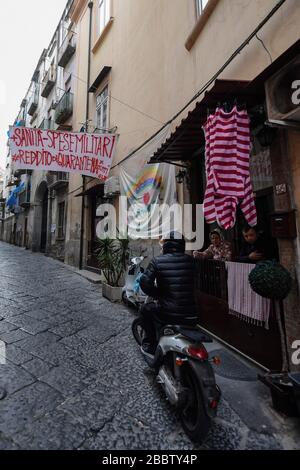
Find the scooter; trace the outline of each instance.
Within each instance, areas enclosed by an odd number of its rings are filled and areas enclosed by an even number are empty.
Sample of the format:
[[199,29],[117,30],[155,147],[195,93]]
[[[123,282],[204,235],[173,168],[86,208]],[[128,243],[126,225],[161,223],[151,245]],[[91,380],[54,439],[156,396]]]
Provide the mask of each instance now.
[[140,277],[144,271],[143,267],[141,265],[145,258],[147,257],[142,256],[131,258],[130,263],[127,270],[125,281],[125,285],[122,291],[122,300],[125,305],[132,307],[139,310],[140,305],[146,301],[147,296],[143,292],[140,287],[139,282]]
[[[212,338],[199,327],[172,325],[162,325],[155,316],[154,322],[156,329],[157,348],[154,357],[142,352],[148,365],[155,370],[157,381],[163,388],[168,401],[178,410],[184,431],[193,442],[202,443],[206,437],[217,412],[218,405],[221,397],[221,392],[215,380],[215,375],[211,363],[219,365],[221,360],[217,356],[210,358],[204,343],[212,343]],[[137,343],[141,346],[145,334],[143,328],[141,317],[135,319],[132,325],[132,332]]]

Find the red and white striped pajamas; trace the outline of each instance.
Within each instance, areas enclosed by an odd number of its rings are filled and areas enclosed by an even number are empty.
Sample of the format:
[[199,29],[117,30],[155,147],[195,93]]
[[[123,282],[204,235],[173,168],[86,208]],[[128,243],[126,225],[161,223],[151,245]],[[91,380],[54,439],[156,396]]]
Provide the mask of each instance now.
[[215,114],[209,116],[207,122],[203,127],[206,139],[206,165],[207,185],[204,200],[204,213],[207,223],[217,222],[219,226],[227,230],[235,226],[237,207],[239,203],[247,222],[252,226],[257,225],[257,217],[249,170],[250,144],[250,131],[247,111],[238,111],[236,105],[230,113],[225,113],[221,108],[217,108]]

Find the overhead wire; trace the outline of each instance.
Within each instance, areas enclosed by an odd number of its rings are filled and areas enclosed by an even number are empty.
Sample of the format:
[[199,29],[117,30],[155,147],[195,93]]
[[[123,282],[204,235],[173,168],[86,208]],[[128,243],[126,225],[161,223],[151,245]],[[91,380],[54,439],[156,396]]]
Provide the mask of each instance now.
[[[117,98],[110,94],[109,96],[114,100],[125,106],[150,119],[160,124],[164,124],[165,123],[161,121],[135,107],[124,101]],[[83,82],[83,83],[87,84],[87,82],[73,73],[70,73],[68,79],[72,77],[73,77],[78,80]],[[56,89],[61,91],[66,92],[66,90],[56,85]],[[29,100],[36,92],[34,91],[33,90],[29,96]],[[39,85],[43,85],[43,81],[37,81],[39,82],[34,82]]]

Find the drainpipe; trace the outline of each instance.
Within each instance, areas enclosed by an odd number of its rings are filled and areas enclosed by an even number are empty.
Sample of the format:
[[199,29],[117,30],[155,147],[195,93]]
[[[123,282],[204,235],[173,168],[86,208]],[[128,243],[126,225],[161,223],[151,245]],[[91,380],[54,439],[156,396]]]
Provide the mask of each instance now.
[[[91,52],[92,30],[92,22],[93,2],[91,1],[87,4],[90,12],[89,21],[89,31],[88,54],[87,80],[86,103],[86,111],[85,130],[86,134],[88,132],[89,116],[89,90],[90,86],[91,58]],[[85,195],[82,196],[81,219],[81,223],[80,244],[79,265],[79,269],[82,270],[83,266],[83,256],[84,234],[84,226],[85,220],[84,216],[85,206]],[[85,177],[83,174],[82,179],[82,190],[84,194],[85,191]]]

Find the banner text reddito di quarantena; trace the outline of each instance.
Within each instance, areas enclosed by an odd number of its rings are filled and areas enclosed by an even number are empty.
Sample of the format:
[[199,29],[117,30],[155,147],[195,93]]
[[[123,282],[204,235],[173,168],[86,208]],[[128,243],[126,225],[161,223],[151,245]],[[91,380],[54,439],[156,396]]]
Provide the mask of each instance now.
[[64,132],[18,127],[12,127],[10,130],[10,145],[12,157],[12,161],[16,169],[21,168],[38,169],[42,170],[74,172],[105,179],[109,172],[116,144],[116,135],[112,134],[93,134]]

